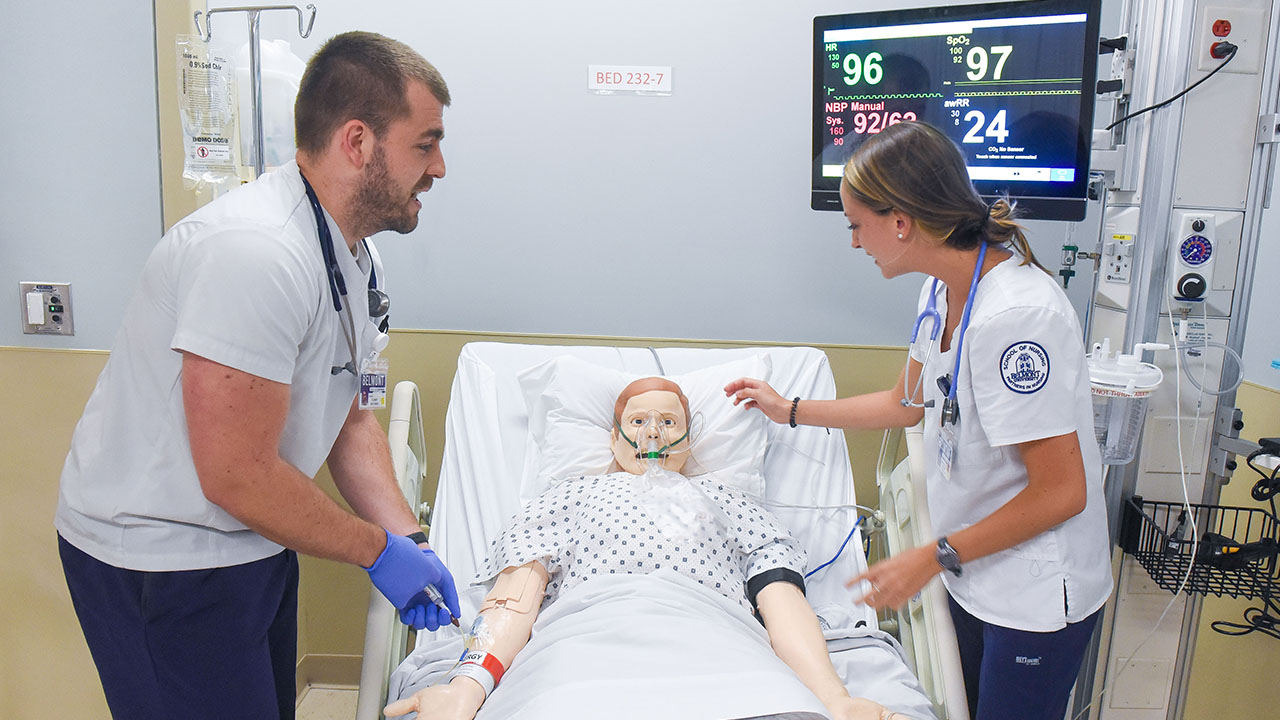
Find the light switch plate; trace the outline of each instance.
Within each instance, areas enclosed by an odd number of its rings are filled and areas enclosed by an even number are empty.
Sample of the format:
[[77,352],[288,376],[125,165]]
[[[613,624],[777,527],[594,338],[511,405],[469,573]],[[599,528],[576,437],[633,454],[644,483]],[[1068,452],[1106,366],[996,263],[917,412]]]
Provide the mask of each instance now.
[[[72,310],[71,289],[70,283],[20,282],[19,303],[24,334],[65,335],[74,335],[74,323]],[[33,324],[28,312],[28,303],[32,294],[38,294],[42,299],[44,314],[43,321]]]

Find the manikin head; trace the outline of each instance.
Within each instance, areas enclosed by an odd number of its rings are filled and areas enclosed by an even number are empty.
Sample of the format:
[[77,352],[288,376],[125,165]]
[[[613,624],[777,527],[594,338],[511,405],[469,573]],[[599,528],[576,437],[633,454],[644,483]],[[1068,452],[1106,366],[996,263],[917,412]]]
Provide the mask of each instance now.
[[688,434],[690,413],[687,399],[677,384],[664,378],[651,377],[634,381],[624,388],[617,399],[614,410],[614,426],[611,433],[611,445],[617,467],[633,474],[643,474],[648,467],[648,461],[641,455],[647,451],[660,450],[661,468],[673,472],[681,472],[688,459],[689,438]]

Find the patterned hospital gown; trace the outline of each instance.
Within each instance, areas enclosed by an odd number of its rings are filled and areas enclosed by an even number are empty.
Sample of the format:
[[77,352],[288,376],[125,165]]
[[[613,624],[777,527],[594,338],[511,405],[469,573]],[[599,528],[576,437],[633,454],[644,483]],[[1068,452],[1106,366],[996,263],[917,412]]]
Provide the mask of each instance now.
[[566,480],[551,488],[524,507],[493,542],[479,581],[489,581],[504,569],[537,560],[547,568],[549,578],[544,605],[555,600],[558,595],[596,575],[617,573],[646,574],[665,567],[683,574],[752,611],[745,592],[746,580],[771,569],[784,568],[803,574],[807,558],[802,547],[772,514],[741,492],[700,477],[690,479],[723,514],[729,528],[702,527],[683,537],[672,536],[648,515],[634,488],[635,475],[625,472]]

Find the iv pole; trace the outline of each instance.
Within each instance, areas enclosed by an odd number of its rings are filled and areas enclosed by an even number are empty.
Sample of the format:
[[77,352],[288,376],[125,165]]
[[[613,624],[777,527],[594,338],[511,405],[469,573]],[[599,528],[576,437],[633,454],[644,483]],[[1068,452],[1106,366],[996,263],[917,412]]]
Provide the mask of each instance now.
[[[217,13],[232,12],[244,12],[248,14],[251,94],[253,122],[253,139],[252,160],[256,178],[261,175],[265,170],[264,147],[264,133],[262,116],[261,61],[260,50],[259,27],[260,12],[275,10],[294,10],[298,17],[298,31],[302,39],[309,38],[316,16],[316,9],[313,3],[306,6],[310,13],[304,24],[303,10],[292,5],[252,6],[215,8],[205,13],[197,11],[193,14],[197,31],[203,41],[208,43],[212,36],[212,16]],[[205,29],[201,29],[201,15],[205,15]]]

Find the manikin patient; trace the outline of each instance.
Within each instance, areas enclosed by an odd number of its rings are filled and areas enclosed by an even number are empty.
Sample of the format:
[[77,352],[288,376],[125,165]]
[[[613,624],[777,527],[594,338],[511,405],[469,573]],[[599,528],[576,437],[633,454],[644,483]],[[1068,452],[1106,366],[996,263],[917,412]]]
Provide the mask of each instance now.
[[[819,621],[805,598],[803,576],[806,557],[796,540],[766,511],[742,493],[701,477],[687,478],[679,474],[689,457],[689,403],[677,385],[663,378],[645,378],[626,386],[615,403],[612,448],[615,460],[609,474],[566,481],[554,486],[526,506],[494,542],[481,577],[494,580],[467,641],[467,649],[446,682],[429,687],[384,708],[388,718],[416,711],[422,719],[473,719],[508,667],[529,641],[536,618],[563,594],[593,578],[620,574],[639,575],[674,571],[727,598],[724,612],[733,613],[735,603],[762,620],[772,649],[833,718],[841,720],[904,719],[871,700],[851,697],[832,665]],[[617,702],[634,707],[645,699],[617,697]],[[608,663],[611,658],[594,656],[583,662]],[[690,652],[699,651],[695,637]]]

